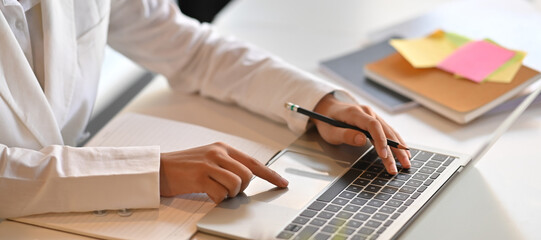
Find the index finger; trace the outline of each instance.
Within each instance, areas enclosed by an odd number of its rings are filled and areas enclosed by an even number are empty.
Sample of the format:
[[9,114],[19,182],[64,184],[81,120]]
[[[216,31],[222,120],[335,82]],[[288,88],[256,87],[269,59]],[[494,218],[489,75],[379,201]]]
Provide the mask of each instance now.
[[229,155],[234,159],[235,159],[252,171],[253,174],[279,187],[284,188],[288,186],[289,182],[273,170],[269,168],[255,159],[240,151],[232,147],[227,149]]

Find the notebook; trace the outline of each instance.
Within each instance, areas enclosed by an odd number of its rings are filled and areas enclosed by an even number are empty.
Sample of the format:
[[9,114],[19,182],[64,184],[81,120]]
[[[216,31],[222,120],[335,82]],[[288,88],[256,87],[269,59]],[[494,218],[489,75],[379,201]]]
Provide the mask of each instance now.
[[422,105],[451,120],[461,124],[467,123],[516,95],[538,79],[540,73],[526,66],[521,66],[515,77],[511,83],[507,84],[489,82],[481,83],[477,83],[462,79],[457,79],[451,74],[435,68],[419,69],[412,67],[405,58],[398,53],[394,53],[387,57],[369,64],[365,66],[365,74],[375,81],[391,89],[411,98]]
[[272,159],[267,165],[290,180],[288,189],[277,189],[262,180],[254,179],[243,195],[223,202],[213,209],[198,222],[198,230],[230,238],[247,239],[391,239],[399,236],[429,202],[455,177],[461,172],[469,170],[516,120],[541,92],[541,87],[538,87],[503,121],[486,143],[471,156],[452,151],[412,146],[412,167],[408,169],[399,168],[399,174],[392,176],[386,173],[380,160],[371,146],[356,148],[344,145],[334,146],[325,143],[314,130],[308,132]]
[[419,105],[409,98],[399,94],[379,84],[366,77],[364,73],[364,65],[385,57],[396,52],[392,46],[388,43],[389,39],[372,44],[364,48],[336,57],[321,61],[319,65],[322,72],[343,84],[349,91],[353,92],[365,97],[385,110],[389,112],[399,112]]
[[[91,212],[57,213],[35,215],[12,219],[16,221],[102,239],[189,239],[196,231],[196,222],[216,205],[205,194],[187,194],[169,198],[161,198],[160,205],[158,209],[135,209],[129,210],[129,214],[124,214],[120,211],[108,210],[99,214]],[[226,143],[257,159],[267,160],[280,150],[242,138],[196,125],[133,113],[126,113],[115,118],[102,129],[86,146],[141,146],[160,145],[162,151],[166,152],[202,146],[218,141]]]

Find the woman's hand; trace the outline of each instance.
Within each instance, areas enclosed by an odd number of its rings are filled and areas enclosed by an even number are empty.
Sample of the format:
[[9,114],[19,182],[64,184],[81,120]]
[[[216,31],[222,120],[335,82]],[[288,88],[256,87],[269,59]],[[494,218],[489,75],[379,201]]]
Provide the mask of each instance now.
[[261,163],[247,155],[223,143],[215,143],[206,146],[180,151],[165,153],[161,153],[160,178],[160,192],[162,196],[173,196],[186,193],[206,193],[215,203],[219,203],[227,197],[233,197],[244,190],[248,185],[254,174],[279,187],[287,187],[288,181],[283,178],[275,172]]
[[[322,98],[315,108],[314,111],[334,119],[356,126],[369,132],[373,138],[372,142],[386,169],[391,174],[396,174],[397,170],[394,155],[405,169],[411,166],[409,160],[412,154],[408,151],[395,148],[390,148],[387,144],[387,139],[393,140],[406,147],[406,145],[400,135],[381,118],[369,107],[365,106],[345,103],[337,100],[331,93]],[[332,144],[347,144],[355,146],[361,146],[366,143],[367,138],[363,133],[351,129],[339,128],[317,120],[312,119],[317,127],[320,134],[326,141]]]

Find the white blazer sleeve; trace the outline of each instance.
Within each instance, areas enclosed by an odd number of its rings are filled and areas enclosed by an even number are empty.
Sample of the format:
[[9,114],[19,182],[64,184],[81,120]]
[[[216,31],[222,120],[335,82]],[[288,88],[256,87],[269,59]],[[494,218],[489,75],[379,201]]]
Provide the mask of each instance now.
[[20,148],[10,148],[0,143],[0,218],[15,217],[48,212],[76,212],[106,209],[139,208],[154,208],[159,207],[159,147],[101,148],[77,148],[57,145],[46,147],[38,151]]
[[181,91],[196,92],[226,102],[234,102],[252,111],[281,122],[286,122],[292,130],[299,132],[305,129],[307,121],[306,117],[287,111],[284,107],[284,102],[293,102],[307,108],[313,108],[324,95],[336,90],[329,85],[320,81],[314,76],[300,70],[276,57],[244,42],[231,38],[220,37],[209,25],[200,23],[181,14],[176,6],[168,0],[112,0],[108,44],[118,51],[152,71],[160,73],[167,77],[172,87]]

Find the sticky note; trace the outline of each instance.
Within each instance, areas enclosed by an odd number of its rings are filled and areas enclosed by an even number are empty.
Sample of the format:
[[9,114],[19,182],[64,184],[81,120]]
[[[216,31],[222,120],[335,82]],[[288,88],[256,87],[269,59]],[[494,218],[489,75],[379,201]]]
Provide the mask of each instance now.
[[484,82],[489,82],[510,83],[514,78],[514,77],[520,68],[522,64],[522,62],[526,55],[526,52],[520,51],[515,51],[515,55],[509,60],[487,77]]
[[437,65],[438,68],[461,76],[476,82],[480,82],[509,60],[515,55],[515,52],[496,45],[487,41],[473,41],[463,45]]
[[469,41],[470,40],[457,34],[447,33],[441,30],[438,30],[425,38],[409,39],[394,39],[389,42],[414,68],[426,68],[435,67],[443,60],[452,53],[460,46]]

